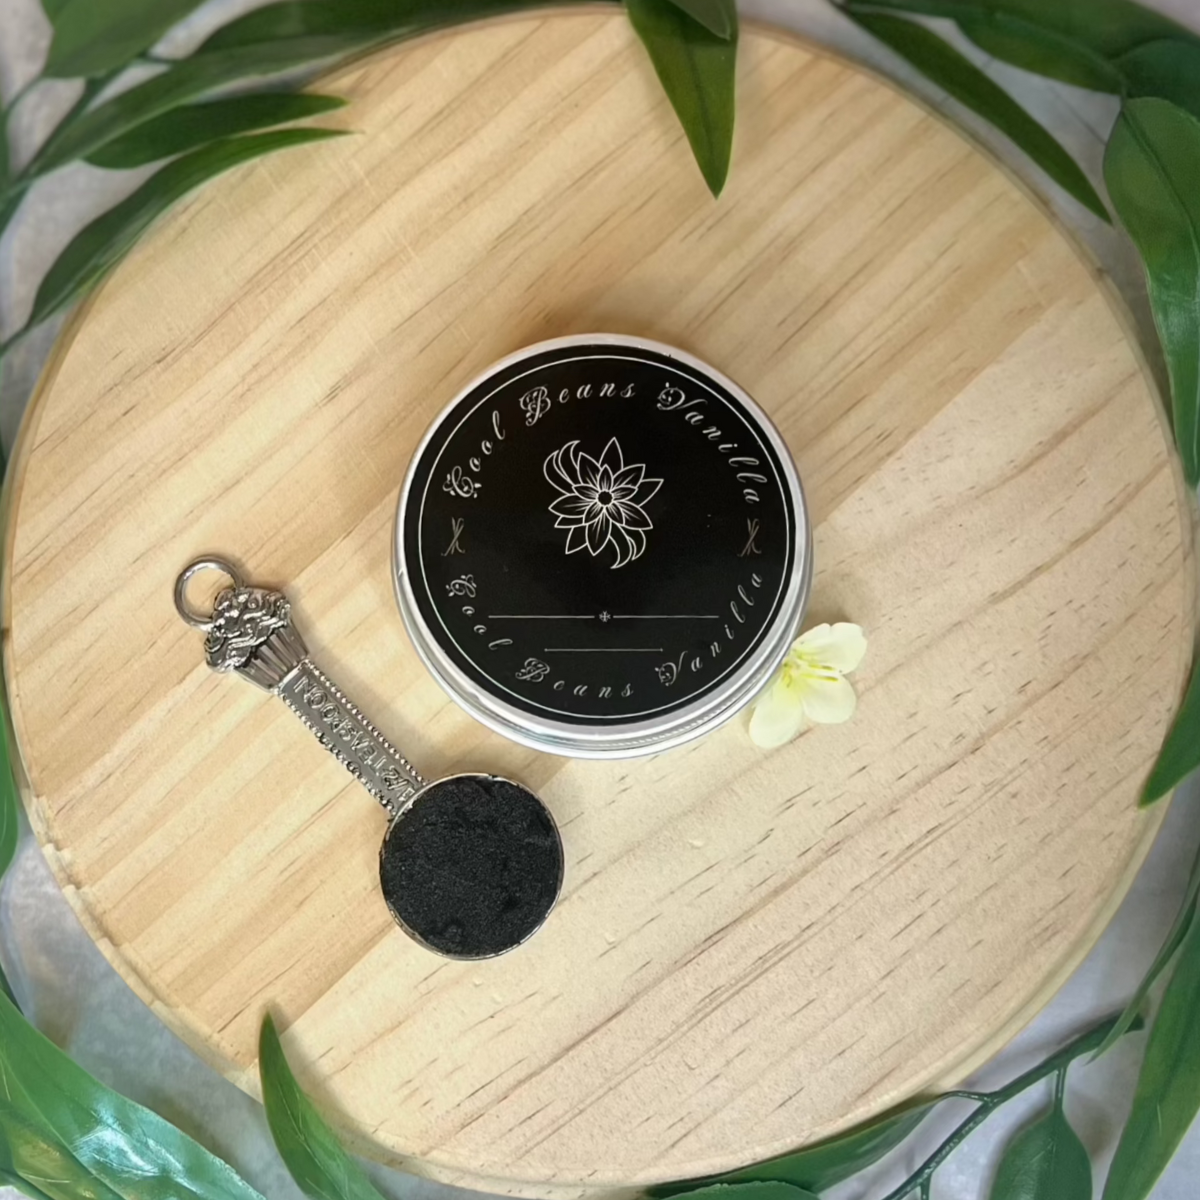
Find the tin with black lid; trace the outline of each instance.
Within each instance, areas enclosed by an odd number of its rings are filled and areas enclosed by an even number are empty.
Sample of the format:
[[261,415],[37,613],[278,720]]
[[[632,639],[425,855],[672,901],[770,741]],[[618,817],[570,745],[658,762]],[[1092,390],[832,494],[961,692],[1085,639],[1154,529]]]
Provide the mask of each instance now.
[[394,539],[394,580],[401,613],[420,656],[451,697],[484,724],[525,745],[573,757],[621,757],[655,753],[706,733],[732,717],[767,683],[797,633],[813,578],[811,531],[802,487],[787,446],[758,405],[733,382],[687,353],[643,339],[598,334],[539,343],[498,362],[461,392],[436,421],[417,450],[401,493]]

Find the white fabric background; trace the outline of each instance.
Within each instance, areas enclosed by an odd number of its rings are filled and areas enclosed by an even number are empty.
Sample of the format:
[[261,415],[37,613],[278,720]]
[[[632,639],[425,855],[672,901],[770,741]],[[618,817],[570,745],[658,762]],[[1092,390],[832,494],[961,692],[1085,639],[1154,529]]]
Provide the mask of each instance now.
[[[33,1022],[101,1079],[166,1116],[233,1163],[269,1200],[292,1200],[300,1196],[274,1153],[260,1106],[199,1061],[124,984],[83,931],[50,875],[36,843],[27,835],[0,894],[0,955]],[[1126,902],[1091,956],[1037,1020],[971,1083],[991,1087],[1025,1069],[1072,1034],[1121,1005],[1148,967],[1174,916],[1200,832],[1200,788],[1194,780],[1176,799],[1162,836]],[[870,42],[822,0],[748,0],[744,15],[792,28],[871,62],[902,79],[933,103],[952,112],[1055,203],[1057,210],[1096,251],[1148,329],[1141,271],[1123,239],[1060,194],[1004,142]],[[0,331],[8,332],[22,320],[42,272],[78,227],[133,186],[141,174],[119,175],[74,165],[35,187],[14,226],[0,241]],[[1129,1105],[1144,1038],[1132,1036],[1100,1062],[1073,1070],[1067,1108],[1103,1175]],[[1069,146],[1096,178],[1115,101],[1029,77],[975,55]],[[993,1119],[938,1172],[935,1200],[986,1200],[998,1152],[1012,1132],[1048,1101],[1044,1086]],[[50,37],[38,0],[0,0],[0,88],[7,99],[36,72]],[[967,1110],[950,1104],[913,1143],[870,1172],[828,1193],[827,1200],[875,1200],[913,1169]],[[21,409],[55,331],[25,340],[9,361],[0,400],[0,433],[10,446]],[[1200,1194],[1200,1122],[1153,1193],[1156,1200],[1195,1200]],[[18,150],[26,150],[72,97],[70,85],[50,84],[32,93],[19,111]],[[171,40],[179,49],[256,0],[210,0]],[[385,1195],[448,1200],[452,1189],[369,1166]],[[1200,29],[1200,0],[1155,0],[1153,5]],[[18,1195],[0,1188],[0,1200]]]

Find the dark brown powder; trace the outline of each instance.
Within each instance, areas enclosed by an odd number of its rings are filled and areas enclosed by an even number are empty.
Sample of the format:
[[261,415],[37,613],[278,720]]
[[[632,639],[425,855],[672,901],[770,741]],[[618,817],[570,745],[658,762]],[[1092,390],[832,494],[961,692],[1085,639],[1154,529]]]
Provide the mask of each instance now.
[[481,958],[499,955],[525,941],[544,920],[557,898],[563,875],[563,849],[552,817],[538,798],[526,788],[489,775],[453,777],[430,785],[389,830],[381,855],[381,886],[396,920],[430,948],[453,958]]

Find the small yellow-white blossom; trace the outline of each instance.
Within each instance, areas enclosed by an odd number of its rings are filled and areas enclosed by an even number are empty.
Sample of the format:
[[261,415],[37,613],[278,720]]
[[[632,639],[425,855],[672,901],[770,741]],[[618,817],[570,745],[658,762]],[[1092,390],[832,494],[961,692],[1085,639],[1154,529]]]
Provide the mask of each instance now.
[[820,624],[797,638],[774,679],[754,705],[749,729],[751,740],[766,749],[780,746],[794,738],[811,724],[837,724],[847,721],[854,714],[857,702],[854,689],[844,676],[858,667],[865,655],[867,644],[862,628],[854,623]]

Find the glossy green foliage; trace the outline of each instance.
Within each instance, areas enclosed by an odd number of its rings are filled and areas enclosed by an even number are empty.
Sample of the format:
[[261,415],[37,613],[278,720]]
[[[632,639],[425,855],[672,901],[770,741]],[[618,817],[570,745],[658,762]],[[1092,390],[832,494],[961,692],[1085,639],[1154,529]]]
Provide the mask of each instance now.
[[738,26],[736,6],[733,0],[672,0],[680,9],[715,35],[725,39],[735,36]]
[[[1139,250],[1145,267],[1150,298],[1170,374],[1174,431],[1188,481],[1193,487],[1200,483],[1200,121],[1168,101],[1150,98],[1127,101],[1110,139],[1105,156],[1105,177],[1116,212]],[[1200,758],[1200,681],[1194,681],[1181,715],[1182,737],[1173,737],[1145,791],[1148,802],[1166,793]]]
[[294,1180],[305,1194],[318,1200],[383,1200],[356,1161],[346,1153],[331,1129],[299,1086],[285,1056],[272,1018],[267,1015],[260,1030],[259,1066],[263,1097],[270,1129],[277,1149]]
[[337,136],[332,130],[297,129],[250,135],[217,142],[172,161],[143,183],[133,194],[84,228],[64,249],[46,275],[36,295],[30,324],[39,322],[65,307],[104,276],[125,254],[153,221],[183,196],[207,180],[231,168],[274,151]]
[[932,1104],[923,1104],[879,1120],[803,1150],[705,1181],[664,1185],[651,1190],[651,1196],[665,1197],[693,1191],[707,1184],[718,1183],[779,1182],[818,1192],[828,1189],[873,1165],[899,1146],[914,1132],[929,1114]]
[[1079,166],[1066,150],[1003,89],[972,63],[935,33],[917,22],[884,14],[852,11],[855,20],[952,96],[988,121],[1007,136],[1052,178],[1089,210],[1106,221],[1108,217],[1104,204]]
[[1121,91],[1121,76],[1115,60],[1144,44],[1158,39],[1184,39],[1200,45],[1200,40],[1177,23],[1130,0],[859,0],[851,5],[858,10],[898,11],[956,20],[963,32],[991,55],[1030,71],[1082,87],[1115,93]]
[[1092,1167],[1086,1150],[1067,1118],[1063,1106],[1064,1073],[1057,1078],[1053,1106],[1050,1112],[1018,1134],[1008,1146],[1000,1162],[989,1200],[1092,1200]]
[[1180,948],[1175,971],[1165,991],[1148,1040],[1131,1113],[1123,1131],[1103,1194],[1103,1200],[1146,1200],[1200,1110],[1200,972],[1200,922],[1193,922]]
[[131,169],[178,155],[221,139],[305,119],[343,107],[346,102],[339,98],[314,94],[277,92],[241,96],[186,105],[166,111],[132,128],[126,133],[107,142],[87,157],[89,163],[111,169]]
[[26,1021],[5,995],[0,994],[0,1070],[6,1086],[0,1100],[0,1170],[58,1200],[262,1200],[261,1196],[223,1162],[191,1138],[149,1110],[122,1097],[93,1078]]
[[53,37],[44,71],[47,75],[64,78],[101,76],[120,68],[160,39],[169,28],[198,7],[202,0],[42,0],[53,27]]
[[670,0],[625,0],[634,27],[646,47],[659,78],[680,121],[702,173],[714,196],[720,196],[729,173],[735,121],[735,82],[737,51],[737,30],[727,38],[718,37],[687,15]]

